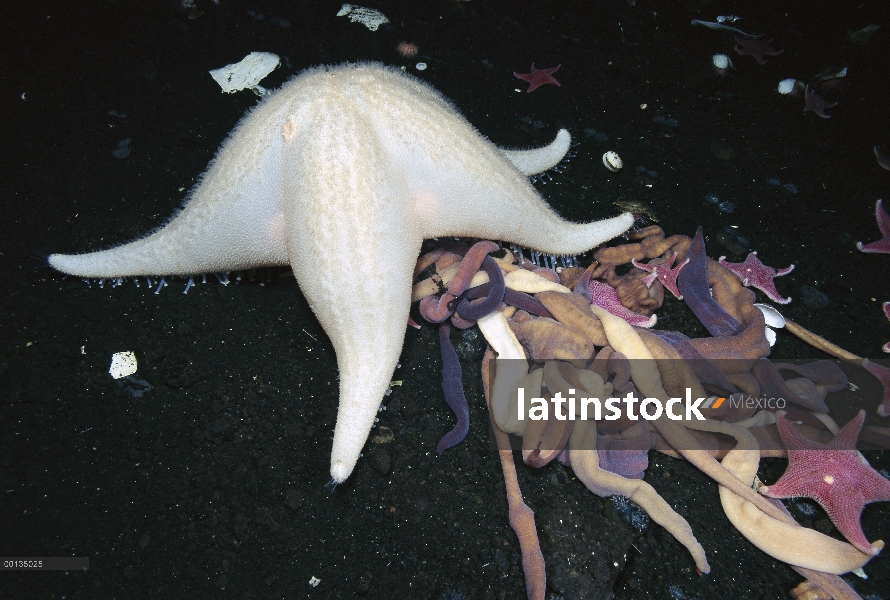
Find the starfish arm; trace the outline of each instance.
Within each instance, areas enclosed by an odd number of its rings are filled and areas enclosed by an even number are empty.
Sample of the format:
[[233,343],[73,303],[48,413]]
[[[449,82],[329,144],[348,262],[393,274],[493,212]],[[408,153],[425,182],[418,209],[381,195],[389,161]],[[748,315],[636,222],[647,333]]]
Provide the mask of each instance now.
[[878,553],[883,546],[883,542],[879,540],[874,544],[868,541],[861,526],[861,516],[865,503],[861,493],[857,490],[845,486],[832,493],[827,493],[825,498],[814,498],[822,506],[837,529],[850,543],[866,554],[873,555]]
[[748,261],[752,255],[757,253],[752,253],[747,257],[745,262],[741,263],[732,263],[726,260],[726,256],[720,256],[718,259],[718,263],[726,268],[736,275],[740,279],[744,280],[745,278],[743,267]]
[[887,238],[870,243],[864,244],[861,242],[857,242],[856,246],[859,251],[865,253],[875,253],[886,254],[890,253],[890,235]]
[[[370,431],[400,355],[410,308],[411,282],[415,261],[421,246],[417,215],[412,210],[403,178],[394,177],[386,146],[361,113],[349,107],[323,106],[312,118],[313,128],[302,136],[298,135],[285,152],[285,194],[290,200],[284,208],[289,261],[302,291],[334,346],[340,374],[340,399],[331,457],[331,474],[335,482],[342,482],[351,474]],[[374,265],[375,277],[362,276],[356,269],[359,256],[363,263]]]
[[656,266],[638,262],[636,259],[632,259],[631,263],[635,267],[644,271],[651,273],[656,269]]
[[567,130],[561,129],[552,143],[540,148],[525,150],[512,150],[500,148],[500,152],[525,176],[535,175],[544,172],[560,163],[566,155],[571,143],[571,136]]
[[762,494],[772,498],[781,499],[804,497],[811,497],[812,486],[810,483],[815,476],[815,470],[809,470],[804,471],[792,469],[790,465],[783,475],[772,485],[767,486],[765,485],[760,488]]
[[282,144],[280,131],[267,131],[282,109],[281,102],[264,102],[243,121],[224,145],[192,193],[183,210],[165,225],[146,237],[108,250],[76,255],[52,254],[47,259],[52,267],[67,274],[90,278],[142,276],[187,275],[287,264],[286,246],[283,235],[282,200],[274,184],[282,172],[277,160]]
[[[566,255],[580,254],[627,231],[633,224],[633,217],[629,212],[612,218],[585,224],[575,224],[560,218],[539,195],[532,185],[513,168],[502,154],[480,150],[476,153],[467,152],[467,161],[447,177],[438,177],[433,181],[416,181],[416,191],[411,194],[416,200],[425,238],[461,236],[500,240],[549,254]],[[485,142],[480,136],[479,143]]]
[[794,264],[793,264],[788,267],[782,269],[778,269],[776,272],[775,276],[783,276],[788,274],[794,270],[795,266]]
[[860,410],[855,417],[842,427],[828,447],[837,450],[855,450],[857,441],[863,425],[865,417],[865,410]]
[[890,481],[878,472],[869,466],[865,479],[867,483],[867,488],[872,491],[865,495],[865,504],[882,501],[890,501]]
[[784,445],[790,451],[823,451],[827,449],[827,446],[812,440],[804,436],[792,427],[791,423],[783,412],[777,413],[776,422],[777,427]]
[[882,200],[879,199],[876,204],[876,219],[881,233],[884,238],[890,237],[890,216],[885,209],[884,211]]
[[782,304],[787,304],[792,301],[792,297],[785,298],[780,295],[774,285],[769,286],[761,286],[754,284],[754,287],[756,287],[766,294],[770,299],[777,303]]
[[657,270],[653,270],[641,280],[647,288],[651,286],[658,277],[658,273]]

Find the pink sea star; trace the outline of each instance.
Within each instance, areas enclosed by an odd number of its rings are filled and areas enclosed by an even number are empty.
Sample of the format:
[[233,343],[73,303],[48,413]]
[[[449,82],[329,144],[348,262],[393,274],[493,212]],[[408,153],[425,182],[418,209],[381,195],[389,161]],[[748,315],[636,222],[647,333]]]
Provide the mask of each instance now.
[[803,89],[805,103],[807,104],[803,108],[804,113],[810,110],[812,111],[824,119],[830,119],[832,116],[825,112],[825,108],[832,108],[833,106],[837,106],[837,102],[829,102],[824,98],[815,92],[808,86]]
[[854,448],[865,418],[865,411],[860,412],[839,431],[832,442],[826,445],[805,438],[793,428],[782,412],[777,413],[776,421],[782,440],[788,451],[788,467],[779,480],[771,486],[760,486],[760,493],[773,498],[806,497],[814,499],[824,508],[831,520],[844,537],[860,550],[871,555],[877,554],[883,546],[883,542],[869,543],[861,528],[860,519],[864,505],[875,501],[890,501],[890,482],[875,471]]
[[551,75],[561,67],[561,64],[552,68],[540,69],[536,69],[534,63],[531,64],[531,72],[527,74],[523,74],[514,72],[514,76],[530,83],[527,92],[532,92],[540,86],[546,84],[553,84],[558,86],[562,85]]
[[632,325],[645,328],[651,328],[656,322],[657,318],[654,314],[648,317],[631,311],[622,305],[614,288],[606,283],[595,279],[591,279],[588,286],[591,293],[592,303],[597,305],[615,315],[620,317]]
[[858,241],[856,245],[861,252],[868,253],[890,253],[890,215],[883,209],[882,200],[878,199],[875,210],[877,223],[883,239],[865,245]]
[[691,259],[687,258],[681,263],[675,267],[673,267],[678,255],[675,251],[671,258],[666,262],[658,265],[638,263],[634,258],[631,263],[636,267],[650,274],[641,280],[649,288],[656,278],[679,300],[684,299],[677,288],[677,278],[680,271]]
[[751,55],[760,64],[765,64],[766,60],[762,57],[765,55],[775,56],[782,53],[785,49],[776,50],[768,45],[774,40],[763,41],[759,40],[742,38],[735,36],[736,45],[735,50],[739,55]]
[[786,268],[777,270],[762,263],[757,257],[757,252],[751,252],[743,263],[730,263],[725,260],[726,256],[721,256],[718,262],[731,271],[742,280],[743,285],[752,286],[762,291],[773,301],[782,304],[790,303],[791,298],[783,298],[778,292],[773,281],[774,277],[788,275],[794,268],[793,264]]

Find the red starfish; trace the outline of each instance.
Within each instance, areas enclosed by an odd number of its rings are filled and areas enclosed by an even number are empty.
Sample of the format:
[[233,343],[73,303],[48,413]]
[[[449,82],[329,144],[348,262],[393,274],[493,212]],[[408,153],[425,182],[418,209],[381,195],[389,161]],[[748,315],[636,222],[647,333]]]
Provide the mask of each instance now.
[[826,511],[831,520],[844,537],[860,550],[871,555],[877,554],[884,546],[882,540],[870,545],[862,530],[860,520],[864,505],[876,501],[890,501],[890,482],[875,471],[854,448],[865,418],[865,411],[860,410],[856,417],[844,426],[830,443],[826,445],[805,438],[794,430],[782,412],[778,412],[776,420],[782,440],[788,451],[788,467],[779,480],[771,486],[760,486],[760,493],[773,498],[806,497],[816,500]]
[[831,118],[825,111],[826,109],[831,108],[837,105],[837,102],[829,103],[810,88],[812,87],[808,85],[805,88],[805,105],[804,112],[811,111],[823,118]]
[[882,239],[865,245],[858,241],[856,245],[861,252],[870,253],[890,253],[890,215],[883,209],[882,200],[878,200],[876,204],[876,218],[879,229],[882,235]]
[[735,41],[737,45],[734,50],[740,55],[750,55],[754,57],[760,65],[766,63],[764,55],[776,56],[782,53],[785,49],[776,50],[768,45],[774,40],[767,41],[741,38],[735,35]]
[[536,69],[532,62],[530,74],[521,74],[514,71],[514,76],[531,83],[526,92],[532,92],[540,86],[546,84],[562,85],[551,75],[561,67],[561,64],[552,68],[540,69]]
[[762,291],[772,300],[781,304],[788,304],[792,298],[783,298],[778,292],[773,281],[774,277],[788,275],[794,268],[793,264],[786,268],[778,270],[763,264],[757,257],[757,252],[751,252],[743,263],[730,263],[725,261],[726,256],[721,256],[718,261],[722,265],[737,275],[745,286],[752,286]]
[[642,281],[649,288],[656,278],[679,300],[684,299],[677,288],[677,278],[680,271],[691,259],[687,258],[675,268],[672,267],[678,255],[675,251],[673,255],[667,262],[655,265],[638,263],[634,258],[631,263],[636,267],[649,273]]

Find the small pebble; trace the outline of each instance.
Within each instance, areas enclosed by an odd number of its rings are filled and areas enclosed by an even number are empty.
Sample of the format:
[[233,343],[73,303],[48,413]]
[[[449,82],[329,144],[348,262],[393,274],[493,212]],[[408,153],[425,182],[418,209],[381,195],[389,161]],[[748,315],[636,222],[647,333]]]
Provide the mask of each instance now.
[[811,308],[820,309],[827,307],[829,304],[829,297],[814,287],[808,285],[804,285],[800,289],[799,297],[804,304]]
[[285,505],[293,510],[297,510],[301,507],[303,500],[303,495],[298,489],[294,488],[288,488],[285,494]]
[[390,473],[392,465],[392,460],[390,454],[383,450],[372,453],[371,459],[371,465],[381,476],[385,476]]
[[720,160],[729,161],[735,159],[735,149],[728,143],[724,140],[718,139],[711,142],[710,147],[711,152]]

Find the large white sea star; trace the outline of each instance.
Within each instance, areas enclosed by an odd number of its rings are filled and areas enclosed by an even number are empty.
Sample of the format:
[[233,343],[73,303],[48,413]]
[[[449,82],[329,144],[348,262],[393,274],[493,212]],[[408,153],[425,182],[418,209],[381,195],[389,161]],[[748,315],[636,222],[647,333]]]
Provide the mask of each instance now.
[[[335,347],[340,373],[340,401],[331,458],[331,474],[335,482],[343,482],[352,472],[398,360],[409,313],[412,273],[423,239],[441,236],[465,236],[506,241],[551,254],[579,254],[626,231],[634,221],[630,214],[588,224],[572,224],[558,217],[525,178],[554,166],[567,153],[570,138],[565,130],[546,148],[528,151],[502,151],[478,133],[437,90],[399,71],[371,63],[308,70],[286,84],[247,115],[229,137],[177,216],[150,236],[112,249],[80,255],[51,254],[49,264],[64,273],[90,278],[184,275],[290,264],[303,293]],[[359,262],[373,267],[359,272]]]

